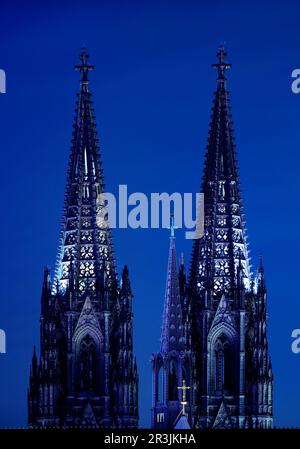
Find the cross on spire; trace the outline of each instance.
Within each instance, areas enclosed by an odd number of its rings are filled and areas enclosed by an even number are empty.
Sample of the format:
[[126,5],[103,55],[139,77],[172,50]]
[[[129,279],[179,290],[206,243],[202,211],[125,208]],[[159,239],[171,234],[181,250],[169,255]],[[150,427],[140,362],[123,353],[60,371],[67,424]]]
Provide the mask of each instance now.
[[187,404],[186,395],[186,390],[188,390],[192,388],[188,386],[187,387],[184,378],[182,381],[182,386],[178,386],[177,388],[178,390],[182,390],[182,399],[180,403],[181,403],[182,407],[182,415],[185,416],[186,414],[186,408]]
[[80,54],[80,59],[81,63],[75,66],[75,70],[77,70],[81,72],[81,84],[88,84],[88,72],[94,69],[94,66],[90,65],[88,61],[89,57],[88,50],[84,47],[83,47]]
[[219,50],[217,54],[218,59],[218,63],[212,64],[212,67],[216,68],[218,72],[218,80],[226,80],[225,71],[231,68],[231,64],[225,61],[226,57],[227,57],[227,53],[225,49],[224,43],[223,43],[219,46]]

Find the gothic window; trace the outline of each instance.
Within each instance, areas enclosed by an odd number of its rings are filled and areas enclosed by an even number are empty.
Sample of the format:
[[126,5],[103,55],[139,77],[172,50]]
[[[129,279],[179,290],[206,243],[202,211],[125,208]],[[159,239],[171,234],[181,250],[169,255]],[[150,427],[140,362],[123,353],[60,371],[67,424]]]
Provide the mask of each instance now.
[[82,280],[80,280],[79,283],[79,289],[82,294],[86,289],[86,282]]
[[72,234],[68,234],[66,237],[66,242],[65,240],[66,245],[71,245],[75,243],[76,241],[76,234],[74,233],[70,233]]
[[201,263],[200,261],[199,268],[199,276],[202,277],[205,275],[205,268],[204,263]]
[[224,382],[224,353],[222,344],[219,344],[216,348],[216,356],[215,354],[216,360],[216,389],[217,391],[221,391],[223,390]]
[[230,271],[229,270],[229,265],[228,261],[216,261],[215,264],[215,273],[218,277],[219,276],[229,275]]
[[91,226],[91,220],[85,218],[85,219],[82,220],[82,227],[85,228],[90,228]]
[[218,212],[222,213],[226,213],[226,205],[224,204],[219,204],[218,207]]
[[82,246],[80,250],[80,254],[82,259],[92,259],[93,257],[93,248],[90,246]]
[[160,367],[157,377],[157,396],[158,402],[164,402],[164,372],[163,367]]
[[236,365],[235,364],[235,349],[230,343],[225,336],[221,336],[217,341],[215,347],[215,355],[214,353],[215,361],[215,389],[217,394],[223,392],[226,394],[234,394],[235,384],[234,374]]
[[64,252],[64,256],[63,261],[69,261],[76,256],[76,251],[74,247],[65,247]]
[[95,392],[96,386],[96,380],[97,360],[96,345],[93,339],[88,335],[82,339],[80,346],[80,391],[90,391]]
[[178,388],[178,381],[176,365],[173,359],[170,363],[169,369],[168,386],[169,387],[168,396],[169,401],[174,401],[178,400],[178,391],[177,386]]
[[217,244],[216,247],[215,252],[217,257],[222,257],[227,256],[229,252],[229,248],[228,245],[223,245]]
[[218,257],[222,255],[223,255],[223,250],[222,246],[216,246],[216,254]]
[[217,220],[217,225],[222,227],[226,226],[226,217],[218,217]]
[[218,229],[216,231],[216,236],[217,240],[223,241],[221,240],[227,240],[228,237],[227,232],[226,230]]
[[224,345],[224,385],[225,391],[229,393],[233,393],[234,385],[234,370],[235,366],[234,355],[233,351],[228,342],[227,341]]
[[221,291],[222,287],[222,280],[220,279],[215,279],[214,282],[214,288],[215,292],[217,292]]
[[93,239],[92,236],[91,232],[86,231],[82,231],[81,234],[81,242],[86,243],[91,243]]
[[223,291],[228,291],[228,290],[230,286],[230,282],[228,278],[224,277],[222,278],[218,278],[214,279],[214,289],[215,293],[219,293]]
[[94,265],[93,262],[81,262],[80,265],[80,276],[83,277],[91,277],[95,275],[94,269]]

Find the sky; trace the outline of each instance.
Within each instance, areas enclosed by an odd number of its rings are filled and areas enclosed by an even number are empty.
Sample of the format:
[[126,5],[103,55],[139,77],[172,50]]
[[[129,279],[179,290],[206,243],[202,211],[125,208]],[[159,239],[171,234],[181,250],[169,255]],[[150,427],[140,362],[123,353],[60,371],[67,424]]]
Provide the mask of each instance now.
[[[128,184],[128,192],[195,192],[199,190],[216,74],[212,68],[219,43],[225,41],[232,69],[228,75],[233,118],[253,270],[261,253],[264,259],[268,292],[269,342],[274,372],[274,407],[275,425],[279,427],[300,426],[300,356],[291,352],[291,331],[300,327],[299,258],[300,135],[299,130],[300,96],[291,92],[291,72],[300,66],[299,1],[255,1],[247,2],[210,0],[194,1],[70,1],[18,2],[13,0],[1,4],[0,27],[0,68],[6,70],[7,94],[0,94],[1,215],[0,298],[0,326],[7,334],[7,354],[0,354],[0,426],[25,426],[27,417],[27,384],[33,345],[39,343],[40,296],[44,265],[54,267],[58,241],[76,93],[79,87],[78,74],[73,71],[81,46],[87,45],[95,71],[90,75],[107,190],[116,193],[119,184]],[[113,236],[119,273],[124,263],[129,266],[134,298],[134,343],[138,361],[140,380],[140,426],[150,426],[151,390],[150,354],[158,350],[166,275],[169,239],[168,230],[122,230],[113,231]],[[190,259],[191,241],[185,239],[183,230],[176,233],[177,253],[183,252],[187,267]]]

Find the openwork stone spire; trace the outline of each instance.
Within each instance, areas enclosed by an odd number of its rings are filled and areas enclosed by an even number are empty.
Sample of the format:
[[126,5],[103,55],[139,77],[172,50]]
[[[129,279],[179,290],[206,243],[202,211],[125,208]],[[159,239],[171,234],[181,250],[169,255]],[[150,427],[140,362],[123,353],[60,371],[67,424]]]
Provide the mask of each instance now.
[[165,298],[161,342],[161,352],[167,352],[173,350],[182,350],[184,347],[184,341],[183,330],[182,315],[178,275],[176,257],[175,239],[174,230],[174,217],[171,217],[171,221],[170,232],[171,230],[168,264]]
[[[166,287],[164,305],[163,320],[160,351],[152,356],[153,393],[152,408],[152,427],[159,429],[170,429],[175,427],[181,412],[181,404],[178,392],[181,385],[191,385],[192,379],[192,356],[185,337],[182,308],[179,284],[179,274],[177,270],[175,242],[174,227],[174,217],[171,217],[169,254]],[[187,408],[185,420],[188,422],[191,416],[191,395],[189,391],[188,395]]]
[[[267,338],[266,291],[262,265],[259,269],[257,277],[254,282],[251,278],[236,157],[228,93],[226,85],[226,72],[231,66],[226,60],[226,53],[223,44],[218,51],[218,62],[212,66],[217,69],[217,88],[214,96],[202,185],[204,196],[204,236],[194,242],[189,283],[185,300],[187,340],[191,342],[191,348],[195,362],[193,366],[193,397],[192,408],[193,426],[204,428],[225,428],[229,427],[242,428],[271,428],[273,424],[273,376]],[[181,291],[186,292],[185,288],[181,285]]]
[[237,269],[238,264],[241,263],[243,283],[247,289],[250,285],[250,269],[244,224],[243,209],[240,189],[230,108],[229,94],[226,88],[226,70],[232,66],[226,62],[226,52],[222,44],[217,55],[219,61],[212,66],[217,69],[217,88],[214,96],[205,163],[205,168],[202,183],[202,190],[204,194],[205,212],[204,222],[205,232],[203,238],[195,242],[191,270],[191,280],[194,289],[204,289],[212,285],[215,296],[233,289],[236,281]]
[[120,288],[116,274],[110,233],[105,214],[104,184],[91,94],[89,90],[88,72],[93,68],[89,63],[87,50],[83,49],[80,56],[80,63],[76,68],[81,72],[80,89],[77,98],[72,144],[69,162],[61,236],[54,282],[51,286],[49,269],[45,270],[41,302],[40,333],[41,337],[39,358],[34,351],[32,362],[28,393],[28,422],[30,427],[77,427],[130,428],[138,426],[138,371],[133,351],[132,296],[128,268],[123,269],[122,284]]
[[85,47],[80,54],[80,64],[74,67],[81,72],[80,91],[77,97],[75,118],[73,128],[72,146],[70,155],[60,244],[58,254],[54,285],[58,285],[60,291],[65,291],[69,285],[71,277],[76,279],[75,290],[79,297],[85,295],[88,291],[92,296],[95,292],[97,280],[105,278],[110,283],[115,277],[115,266],[110,233],[105,218],[105,214],[101,213],[104,206],[104,181],[94,114],[92,96],[88,88],[88,74],[94,67],[88,63],[89,56]]

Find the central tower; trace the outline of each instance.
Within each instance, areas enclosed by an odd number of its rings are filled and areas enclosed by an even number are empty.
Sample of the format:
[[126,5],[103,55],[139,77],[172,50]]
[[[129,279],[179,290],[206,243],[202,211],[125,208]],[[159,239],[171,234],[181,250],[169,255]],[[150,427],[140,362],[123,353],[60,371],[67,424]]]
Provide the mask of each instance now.
[[89,64],[87,50],[83,49],[80,56],[80,64],[75,68],[81,72],[80,89],[77,99],[72,142],[67,179],[62,228],[54,280],[51,285],[49,269],[45,270],[41,304],[41,328],[40,357],[38,361],[35,349],[32,362],[28,397],[29,415],[29,425],[35,427],[83,426],[106,427],[136,427],[138,423],[138,378],[136,362],[133,354],[132,331],[132,295],[127,266],[123,270],[121,287],[117,278],[110,231],[105,210],[104,185],[92,99],[89,89],[88,72],[94,68]]
[[[192,382],[192,356],[189,347],[189,343],[186,338],[186,330],[183,313],[184,309],[180,288],[177,266],[175,242],[174,227],[174,217],[171,217],[171,231],[168,262],[166,287],[165,294],[160,351],[152,355],[152,382],[153,388],[152,409],[151,413],[152,417],[152,427],[158,429],[170,429],[175,428],[181,418],[184,417],[187,423],[190,421],[191,413],[190,407],[191,397],[188,390]],[[186,397],[185,385],[187,382],[188,388],[186,413],[182,414],[182,403],[181,399]],[[183,275],[183,263],[181,263],[180,270]]]

